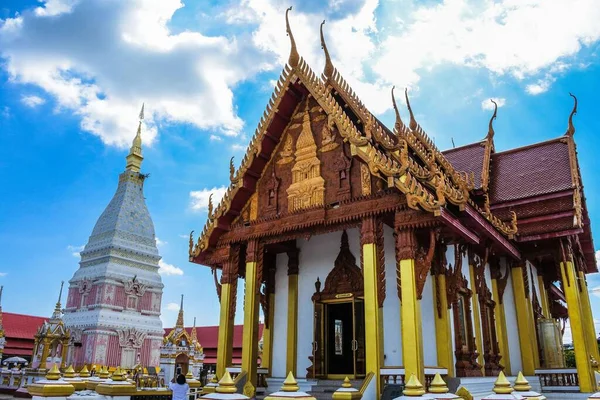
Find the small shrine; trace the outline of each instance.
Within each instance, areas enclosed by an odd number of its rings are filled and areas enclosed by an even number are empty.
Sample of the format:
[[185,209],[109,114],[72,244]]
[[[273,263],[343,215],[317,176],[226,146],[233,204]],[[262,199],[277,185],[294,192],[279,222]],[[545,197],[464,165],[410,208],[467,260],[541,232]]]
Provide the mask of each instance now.
[[193,327],[190,334],[184,327],[183,295],[182,294],[179,313],[175,327],[163,340],[163,345],[160,350],[160,366],[161,370],[164,374],[165,381],[169,381],[179,373],[186,375],[190,373],[194,377],[198,376],[203,366],[204,354],[203,349],[197,338],[196,325],[195,317]]

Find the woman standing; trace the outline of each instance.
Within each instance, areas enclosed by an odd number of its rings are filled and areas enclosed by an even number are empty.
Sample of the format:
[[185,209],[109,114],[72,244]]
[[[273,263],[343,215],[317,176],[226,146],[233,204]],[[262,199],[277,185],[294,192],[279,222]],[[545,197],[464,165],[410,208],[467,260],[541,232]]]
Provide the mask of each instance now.
[[174,378],[169,385],[169,388],[172,392],[172,400],[187,400],[187,395],[189,391],[189,386],[186,382],[186,377],[182,374],[178,374],[176,380]]

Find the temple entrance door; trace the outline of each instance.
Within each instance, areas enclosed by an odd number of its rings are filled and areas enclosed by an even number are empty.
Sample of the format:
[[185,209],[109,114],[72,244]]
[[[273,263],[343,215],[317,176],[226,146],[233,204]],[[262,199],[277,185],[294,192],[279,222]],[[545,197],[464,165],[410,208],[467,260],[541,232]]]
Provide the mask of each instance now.
[[327,376],[331,378],[343,378],[347,376],[355,378],[365,375],[364,322],[364,310],[362,300],[353,300],[345,302],[338,302],[326,304],[325,331],[325,336],[326,342],[324,348],[326,356]]
[[177,355],[176,360],[175,377],[180,373],[184,375],[186,375],[188,371],[189,365],[189,357],[185,354],[181,353]]

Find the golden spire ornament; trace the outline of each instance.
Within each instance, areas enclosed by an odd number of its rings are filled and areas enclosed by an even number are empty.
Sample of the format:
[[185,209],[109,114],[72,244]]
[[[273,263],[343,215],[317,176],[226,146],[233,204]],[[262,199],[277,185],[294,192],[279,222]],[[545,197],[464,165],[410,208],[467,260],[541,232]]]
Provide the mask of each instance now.
[[287,376],[280,390],[269,395],[264,400],[278,400],[292,398],[296,399],[300,398],[308,400],[315,400],[315,398],[306,393],[299,391],[299,386],[291,371],[290,371]]
[[293,9],[291,5],[286,11],[285,17],[286,19],[286,32],[290,39],[291,47],[288,63],[291,67],[295,67],[299,64],[300,57],[298,53],[295,41],[290,27],[288,13]]
[[538,400],[545,400],[546,397],[537,392],[531,390],[531,386],[527,380],[524,376],[521,371],[518,374],[513,387],[516,395],[517,394],[527,399]]
[[181,298],[180,309],[178,315],[178,317],[176,323],[176,328],[180,328],[183,329],[184,327],[184,319],[183,302],[184,296],[182,293]]
[[446,383],[438,372],[434,377],[430,384],[428,392],[429,394],[433,394],[433,398],[438,399],[460,399],[460,397],[454,394],[450,393]]
[[126,158],[126,170],[139,173],[141,169],[141,164],[143,160],[142,151],[142,145],[141,132],[142,122],[144,118],[144,105],[143,103],[139,116],[139,123],[137,131],[131,146],[130,151]]
[[405,386],[405,388],[403,391],[403,395],[406,397],[419,397],[426,393],[422,384],[414,374],[412,374]]

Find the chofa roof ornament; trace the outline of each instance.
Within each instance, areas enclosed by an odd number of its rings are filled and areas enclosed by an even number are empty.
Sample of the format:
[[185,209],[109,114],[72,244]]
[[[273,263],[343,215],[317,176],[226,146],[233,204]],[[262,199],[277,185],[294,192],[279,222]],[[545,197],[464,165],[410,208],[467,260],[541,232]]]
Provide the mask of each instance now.
[[323,50],[325,54],[325,64],[323,72],[323,75],[328,78],[332,78],[334,71],[334,67],[331,60],[325,41],[323,31],[323,25],[325,24],[325,20],[324,19],[320,26],[320,33],[321,47]]
[[573,109],[570,114],[568,121],[568,128],[565,134],[567,136],[573,136],[575,132],[575,128],[573,124],[573,116],[577,113],[577,109],[578,101],[576,97],[576,96],[571,93],[568,94],[572,97],[573,97],[574,101],[574,105]]
[[291,45],[290,53],[288,63],[291,67],[295,67],[298,65],[300,58],[293,35],[290,27],[288,13],[293,9],[291,5],[286,11],[285,17],[286,19],[286,32],[290,39]]

